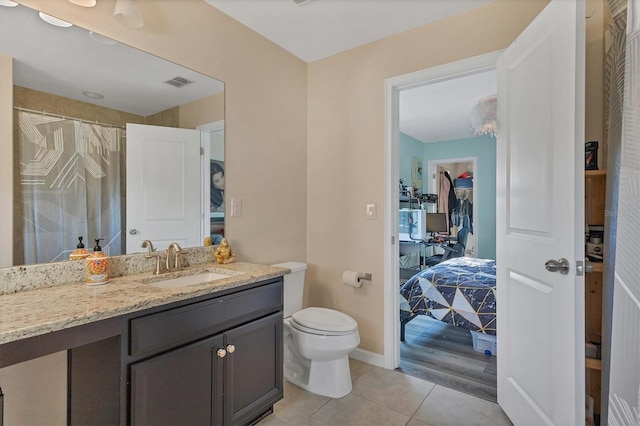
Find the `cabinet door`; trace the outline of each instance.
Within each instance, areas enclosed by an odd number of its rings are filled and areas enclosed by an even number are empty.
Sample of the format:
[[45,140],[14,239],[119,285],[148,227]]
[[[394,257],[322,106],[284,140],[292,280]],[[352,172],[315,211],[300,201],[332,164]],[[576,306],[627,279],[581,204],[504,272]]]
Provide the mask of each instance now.
[[[248,423],[269,409],[276,402],[281,399],[283,394],[282,323],[282,313],[277,313],[229,331],[225,335],[225,342],[228,354],[225,359],[225,403],[224,424],[244,424]],[[229,353],[230,344],[234,348],[233,352]]]
[[130,393],[131,397],[130,408],[130,421],[132,425],[212,425],[212,406],[214,399],[222,398],[213,387],[212,383],[222,382],[222,377],[215,377],[220,370],[224,359],[215,354],[216,349],[222,347],[223,341],[221,334],[132,365],[130,369]]

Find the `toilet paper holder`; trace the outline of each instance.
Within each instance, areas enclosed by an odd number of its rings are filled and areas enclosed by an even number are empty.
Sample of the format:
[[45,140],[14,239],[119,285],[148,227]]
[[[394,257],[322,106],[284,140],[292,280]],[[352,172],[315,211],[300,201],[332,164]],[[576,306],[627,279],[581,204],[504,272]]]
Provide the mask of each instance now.
[[372,274],[354,271],[344,271],[343,276],[343,284],[354,287],[361,287],[364,280],[370,281],[372,278]]

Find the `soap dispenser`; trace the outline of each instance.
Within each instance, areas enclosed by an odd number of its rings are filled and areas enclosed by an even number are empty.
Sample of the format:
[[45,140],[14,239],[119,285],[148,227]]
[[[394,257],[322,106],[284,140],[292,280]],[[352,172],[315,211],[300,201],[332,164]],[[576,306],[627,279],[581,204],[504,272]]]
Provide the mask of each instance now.
[[77,244],[77,248],[70,254],[70,260],[83,260],[87,258],[90,254],[88,250],[87,250],[82,242],[83,238],[82,236],[78,237],[79,241],[79,243]]
[[101,285],[107,283],[109,280],[108,272],[109,266],[109,258],[102,251],[102,249],[99,242],[104,239],[100,238],[95,240],[94,251],[86,259],[86,281],[87,285]]

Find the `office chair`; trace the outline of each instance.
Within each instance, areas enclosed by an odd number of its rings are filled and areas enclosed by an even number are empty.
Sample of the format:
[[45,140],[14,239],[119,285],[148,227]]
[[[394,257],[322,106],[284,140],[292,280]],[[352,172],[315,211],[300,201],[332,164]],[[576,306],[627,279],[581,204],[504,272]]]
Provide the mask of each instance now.
[[444,253],[431,256],[427,257],[424,261],[425,266],[433,266],[446,260],[451,258],[460,257],[464,256],[465,252],[467,239],[469,231],[468,228],[462,228],[458,231],[457,238],[457,242],[454,244],[449,244],[441,247],[445,250]]

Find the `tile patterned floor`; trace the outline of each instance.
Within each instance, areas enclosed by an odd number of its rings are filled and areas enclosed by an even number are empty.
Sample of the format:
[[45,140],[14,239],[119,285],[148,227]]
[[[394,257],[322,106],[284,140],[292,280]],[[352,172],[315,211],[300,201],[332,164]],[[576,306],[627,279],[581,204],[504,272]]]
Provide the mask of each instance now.
[[510,421],[497,404],[456,391],[395,371],[387,370],[351,359],[353,391],[343,398],[335,399],[312,394],[288,382],[284,385],[284,398],[274,406],[274,412],[258,424],[264,426],[328,425],[332,426],[353,425],[382,425],[386,426],[401,425],[415,426],[434,425],[511,425]]

